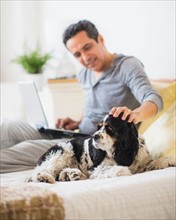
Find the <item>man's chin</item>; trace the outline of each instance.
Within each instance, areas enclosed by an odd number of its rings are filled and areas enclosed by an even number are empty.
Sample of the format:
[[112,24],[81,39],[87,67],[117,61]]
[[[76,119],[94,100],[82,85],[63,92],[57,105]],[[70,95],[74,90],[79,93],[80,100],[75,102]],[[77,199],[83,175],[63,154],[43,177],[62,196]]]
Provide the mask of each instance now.
[[101,72],[103,71],[99,68],[97,67],[96,67],[95,67],[88,68],[94,72],[98,72],[96,73]]

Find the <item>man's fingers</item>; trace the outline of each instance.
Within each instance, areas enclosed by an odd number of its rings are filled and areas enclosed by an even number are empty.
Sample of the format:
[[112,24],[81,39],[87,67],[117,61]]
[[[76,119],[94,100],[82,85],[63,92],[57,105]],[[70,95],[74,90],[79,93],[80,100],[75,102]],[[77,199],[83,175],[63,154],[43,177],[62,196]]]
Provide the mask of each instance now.
[[117,117],[122,113],[123,113],[121,118],[122,120],[126,120],[128,117],[128,121],[129,123],[134,122],[132,123],[136,124],[140,122],[140,112],[134,111],[133,111],[125,106],[123,107],[113,107],[109,113],[111,115],[113,115],[113,117]]
[[78,128],[77,123],[71,123],[73,124],[69,124],[65,126],[65,129],[69,130],[73,130],[77,128],[77,126]]
[[123,111],[122,120],[126,120],[127,117],[129,117],[127,116],[131,114],[132,110],[131,110],[126,107],[116,107],[112,108],[109,114],[113,115],[114,117],[118,117]]
[[112,115],[114,114],[117,108],[118,107],[114,107],[110,110],[109,114]]
[[128,122],[130,123],[135,121],[133,121],[135,118],[135,116],[132,112],[129,116]]
[[64,128],[65,123],[64,119],[60,119],[58,124],[58,128],[61,128],[59,129]]
[[59,128],[60,122],[61,119],[57,119],[56,124],[55,123],[56,128]]
[[132,112],[130,109],[125,109],[123,113],[122,120],[126,120],[127,118]]
[[116,107],[112,108],[112,109],[109,114],[113,115],[113,117],[118,117],[121,112],[123,111],[123,107]]
[[56,125],[57,128],[65,128],[66,125],[69,124],[70,120],[70,118],[65,118],[63,119],[58,119]]

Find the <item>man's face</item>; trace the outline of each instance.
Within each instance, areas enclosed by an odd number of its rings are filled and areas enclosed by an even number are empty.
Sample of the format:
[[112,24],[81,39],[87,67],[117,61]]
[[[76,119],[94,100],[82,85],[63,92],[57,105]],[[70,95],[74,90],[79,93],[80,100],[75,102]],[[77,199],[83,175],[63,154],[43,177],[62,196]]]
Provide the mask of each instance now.
[[87,68],[88,68],[96,72],[100,72],[104,70],[104,67],[106,63],[105,58],[106,58],[106,54],[103,41],[103,39],[99,34],[98,41],[97,43],[94,39],[88,37],[86,32],[84,31],[82,31],[80,32],[68,40],[66,44],[67,49],[71,52],[80,63]]

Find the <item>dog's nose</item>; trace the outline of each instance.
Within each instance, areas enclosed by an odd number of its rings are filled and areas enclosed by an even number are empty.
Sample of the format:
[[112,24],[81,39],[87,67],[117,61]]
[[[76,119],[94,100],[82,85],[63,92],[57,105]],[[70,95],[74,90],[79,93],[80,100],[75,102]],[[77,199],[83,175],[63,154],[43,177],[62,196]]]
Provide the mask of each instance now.
[[99,139],[101,137],[97,134],[96,133],[93,137],[95,141]]

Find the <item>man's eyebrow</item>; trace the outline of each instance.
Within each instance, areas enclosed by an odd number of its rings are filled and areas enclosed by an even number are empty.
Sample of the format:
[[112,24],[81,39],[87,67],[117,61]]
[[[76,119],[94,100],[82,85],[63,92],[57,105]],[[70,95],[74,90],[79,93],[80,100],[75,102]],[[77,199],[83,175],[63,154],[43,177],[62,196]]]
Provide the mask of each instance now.
[[87,46],[91,45],[91,43],[86,43],[83,47],[83,48]]
[[[82,48],[81,49],[81,50],[86,48],[86,47],[91,45],[91,43],[87,43],[85,44],[84,44]],[[79,51],[75,51],[77,52],[73,53],[74,56],[76,56],[81,52]]]
[[88,47],[92,45],[91,41],[90,43],[86,43],[83,47],[84,50],[88,45]]

